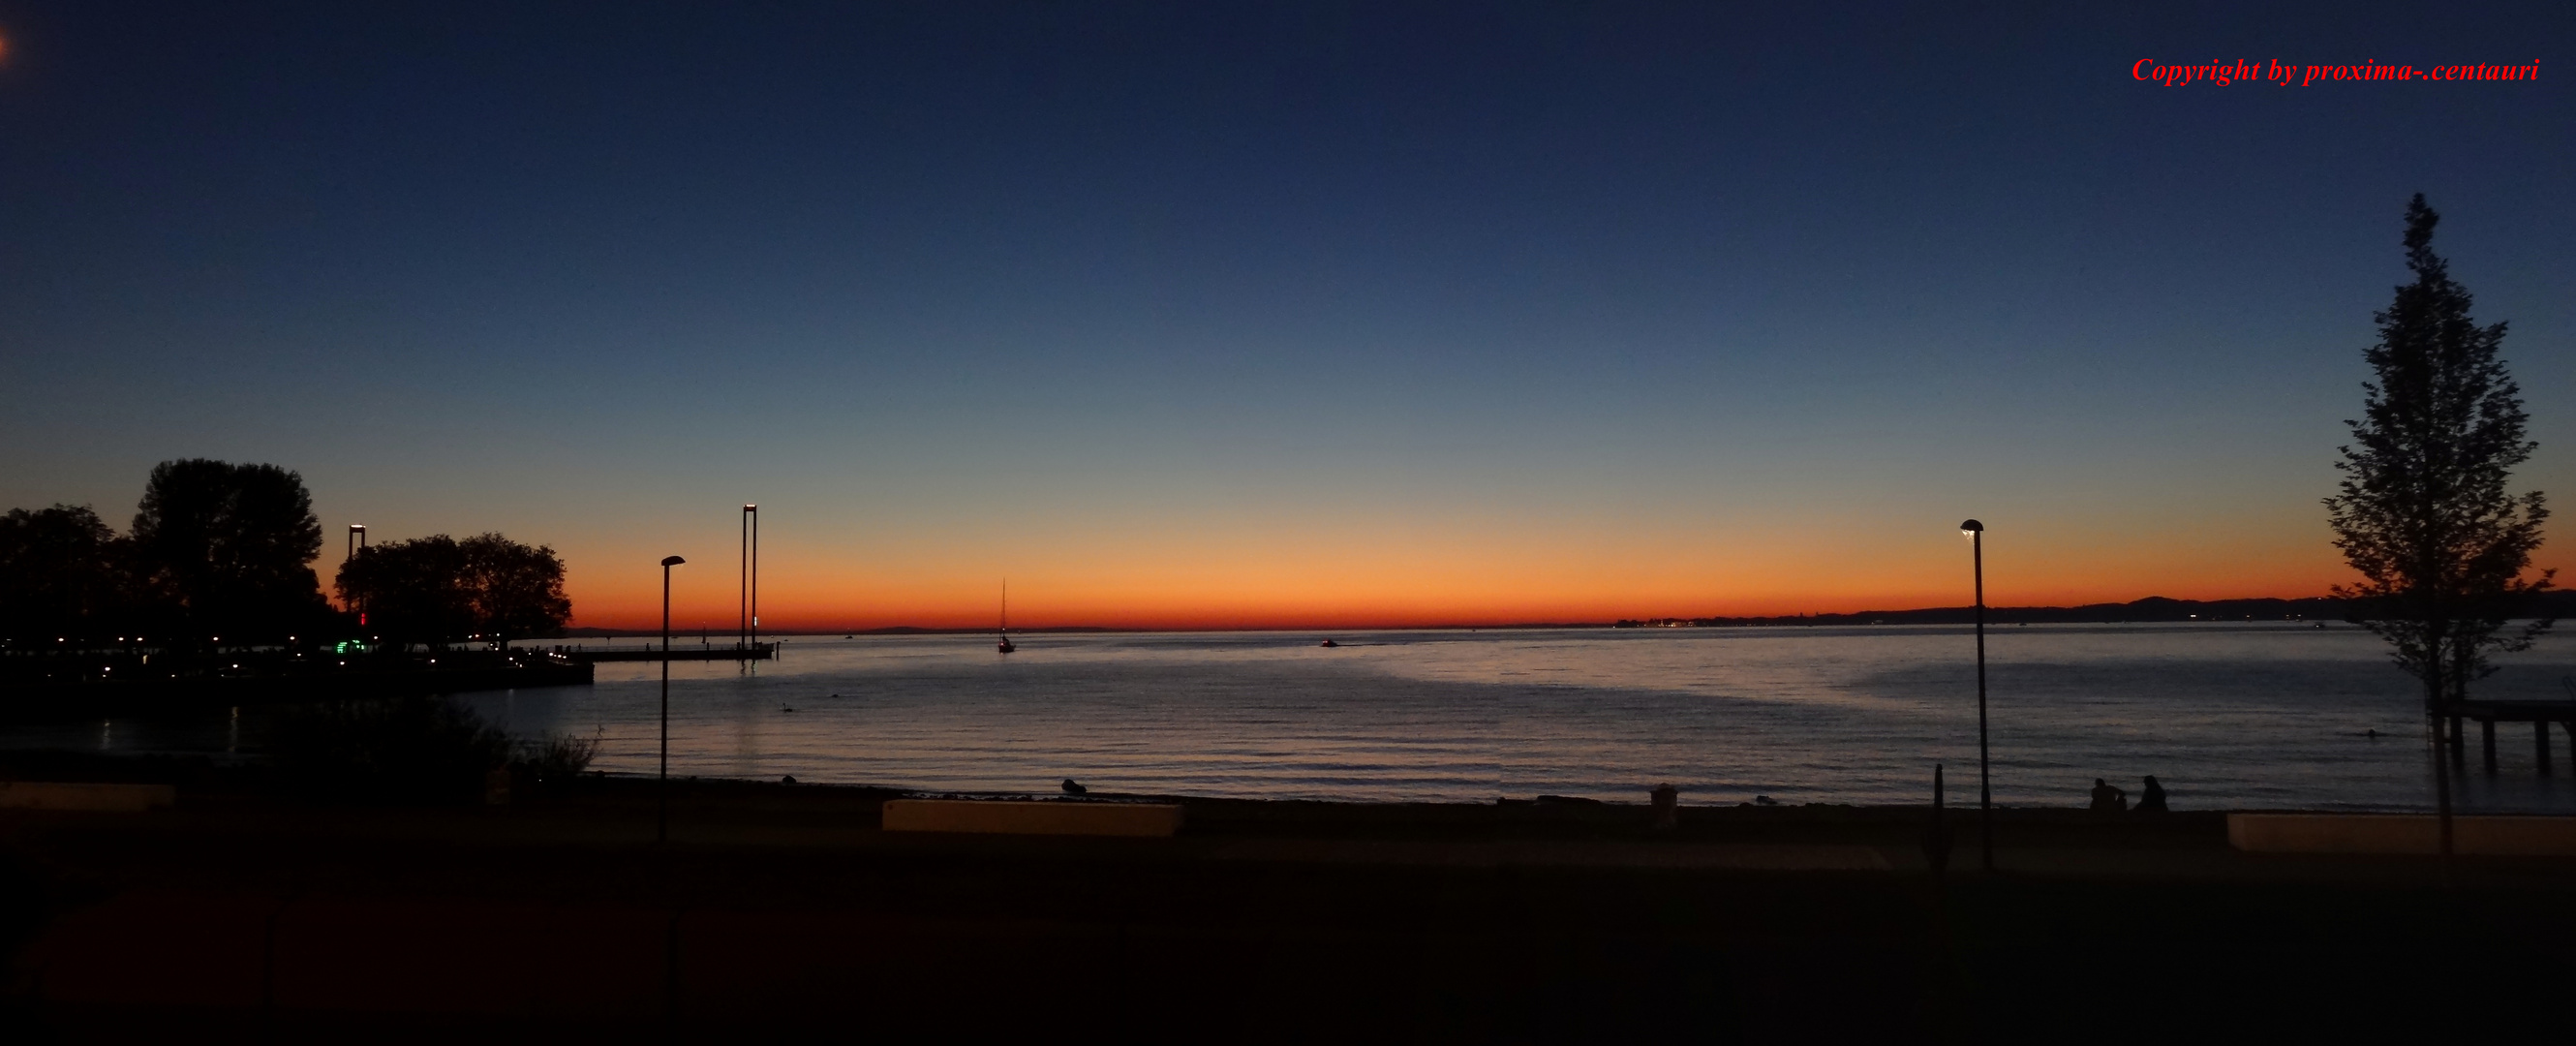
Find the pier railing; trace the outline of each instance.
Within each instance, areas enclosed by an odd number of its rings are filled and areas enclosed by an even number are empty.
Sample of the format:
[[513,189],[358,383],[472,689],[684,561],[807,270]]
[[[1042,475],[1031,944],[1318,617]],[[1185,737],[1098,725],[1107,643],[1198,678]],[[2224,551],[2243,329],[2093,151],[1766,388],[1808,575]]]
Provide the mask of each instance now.
[[739,643],[715,644],[703,641],[695,644],[675,642],[666,651],[658,641],[629,645],[607,644],[598,645],[584,644],[552,645],[535,648],[544,652],[560,654],[578,662],[621,661],[658,661],[667,657],[672,660],[775,660],[778,656],[778,643]]

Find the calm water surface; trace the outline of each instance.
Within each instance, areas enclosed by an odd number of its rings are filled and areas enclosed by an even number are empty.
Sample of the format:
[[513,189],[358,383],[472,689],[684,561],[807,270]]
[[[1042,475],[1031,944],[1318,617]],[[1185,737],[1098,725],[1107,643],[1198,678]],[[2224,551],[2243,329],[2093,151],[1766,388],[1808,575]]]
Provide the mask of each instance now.
[[[672,765],[674,774],[876,784],[940,791],[1044,791],[1070,776],[1100,791],[1255,797],[1477,801],[1550,793],[1638,801],[1658,782],[1680,785],[1686,802],[1918,802],[1927,799],[1933,764],[1950,767],[1954,801],[1974,801],[1976,740],[1973,646],[1965,627],[1825,628],[1329,633],[1342,647],[1318,648],[1323,633],[1031,635],[1007,658],[985,637],[790,638],[783,660],[746,669],[725,662],[672,665]],[[1995,798],[2012,805],[2080,805],[2095,776],[2137,792],[2141,775],[2157,774],[2180,807],[2420,808],[2430,804],[2429,763],[2415,694],[2374,637],[2345,624],[2326,629],[2286,624],[1998,627],[1989,636]],[[474,694],[468,700],[515,733],[600,735],[600,770],[653,772],[659,664],[604,663],[593,686]],[[2563,732],[2555,736],[2558,776],[2538,777],[2530,726],[2500,728],[2501,774],[2466,776],[2462,803],[2480,810],[2576,810],[2576,775]],[[11,740],[119,749],[245,747],[232,724],[105,723]],[[2480,685],[2481,696],[2567,700],[2561,678],[2576,674],[2576,642],[2553,636]]]

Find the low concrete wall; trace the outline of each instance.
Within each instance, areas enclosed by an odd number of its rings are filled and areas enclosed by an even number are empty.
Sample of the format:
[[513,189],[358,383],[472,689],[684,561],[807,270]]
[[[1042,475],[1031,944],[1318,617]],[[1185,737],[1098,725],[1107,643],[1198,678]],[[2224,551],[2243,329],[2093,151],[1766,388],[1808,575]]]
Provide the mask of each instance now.
[[175,805],[176,792],[174,786],[155,784],[13,782],[0,782],[0,808],[21,809],[120,812],[134,812]]
[[[2228,823],[2231,846],[2246,852],[2311,853],[2433,854],[2439,851],[2439,819],[2432,815],[2337,814],[2229,814]],[[2576,856],[2576,817],[2526,816],[2454,816],[2454,852],[2473,855]]]
[[1126,836],[1172,836],[1182,827],[1183,809],[1180,805],[1092,802],[979,800],[903,800],[889,800],[883,804],[882,827],[887,831]]

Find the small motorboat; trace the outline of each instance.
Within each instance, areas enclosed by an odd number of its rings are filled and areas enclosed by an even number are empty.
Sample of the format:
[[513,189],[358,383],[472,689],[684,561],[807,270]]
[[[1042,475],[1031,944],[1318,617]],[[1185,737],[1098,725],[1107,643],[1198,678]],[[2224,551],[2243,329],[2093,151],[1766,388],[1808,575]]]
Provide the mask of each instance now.
[[1334,639],[1326,639],[1320,642],[1319,646],[1325,648],[1336,648],[1340,646]]

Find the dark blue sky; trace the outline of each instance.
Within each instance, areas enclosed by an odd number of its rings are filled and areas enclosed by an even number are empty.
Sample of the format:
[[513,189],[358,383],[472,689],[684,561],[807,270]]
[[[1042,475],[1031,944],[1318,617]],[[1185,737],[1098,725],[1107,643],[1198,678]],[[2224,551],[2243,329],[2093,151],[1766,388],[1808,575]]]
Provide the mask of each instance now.
[[[619,564],[673,544],[731,541],[730,502],[772,504],[782,547],[814,564],[816,609],[945,606],[1006,573],[1093,616],[1261,606],[1677,612],[1938,599],[1957,516],[1980,514],[2019,546],[2032,600],[2308,590],[2333,578],[2320,511],[2375,310],[2403,275],[2396,239],[2406,195],[2424,190],[2447,217],[2437,242],[2507,340],[2545,446],[2525,485],[2568,489],[2576,228],[2576,60],[2567,5],[1616,5],[1610,4],[144,5],[0,3],[0,494],[12,505],[90,501],[121,523],[153,461],[184,455],[273,461],[303,471],[331,524],[364,521],[390,535],[497,528],[564,548],[599,608],[632,595]],[[2542,63],[2537,82],[2163,88],[2131,78],[2132,63]]]

